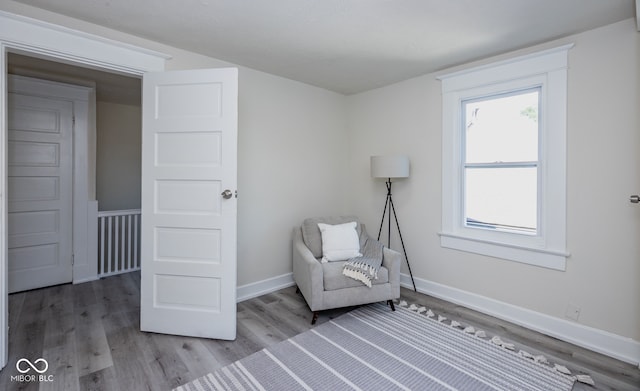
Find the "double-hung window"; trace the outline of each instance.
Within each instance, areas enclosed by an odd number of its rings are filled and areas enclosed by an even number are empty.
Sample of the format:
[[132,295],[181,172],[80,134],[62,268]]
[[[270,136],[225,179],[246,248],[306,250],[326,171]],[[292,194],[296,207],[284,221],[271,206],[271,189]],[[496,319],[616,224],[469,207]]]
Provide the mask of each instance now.
[[462,176],[464,223],[466,227],[470,227],[532,235],[536,235],[538,226],[539,134],[539,110],[540,86],[536,86],[523,90],[494,94],[485,97],[469,99],[461,102],[463,119],[461,132],[463,137]]
[[441,246],[560,270],[564,270],[567,256],[566,243],[566,134],[567,56],[571,45],[561,47],[447,75],[441,77],[443,92],[443,188]]

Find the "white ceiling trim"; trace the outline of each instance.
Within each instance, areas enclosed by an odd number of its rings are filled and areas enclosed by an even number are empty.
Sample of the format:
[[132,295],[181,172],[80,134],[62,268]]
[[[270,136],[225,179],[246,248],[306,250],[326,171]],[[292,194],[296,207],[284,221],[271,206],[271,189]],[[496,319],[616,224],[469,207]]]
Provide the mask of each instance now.
[[[33,54],[99,67],[107,65],[110,70],[137,75],[141,75],[141,70],[151,70],[160,71],[164,70],[166,60],[171,59],[169,55],[87,33],[31,18],[0,11],[0,39],[7,47]],[[86,56],[88,48],[91,48],[91,57]]]

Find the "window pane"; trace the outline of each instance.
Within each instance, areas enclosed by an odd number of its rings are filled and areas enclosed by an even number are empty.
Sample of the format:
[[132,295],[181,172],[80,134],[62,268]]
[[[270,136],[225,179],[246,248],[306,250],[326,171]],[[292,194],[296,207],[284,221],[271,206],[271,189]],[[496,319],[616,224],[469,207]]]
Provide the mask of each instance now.
[[537,168],[533,167],[525,168],[466,168],[465,173],[465,222],[467,227],[481,227],[527,233],[536,233],[537,225]]
[[522,162],[538,160],[539,88],[508,95],[498,95],[488,98],[463,102],[463,112],[465,116],[465,141],[466,163]]

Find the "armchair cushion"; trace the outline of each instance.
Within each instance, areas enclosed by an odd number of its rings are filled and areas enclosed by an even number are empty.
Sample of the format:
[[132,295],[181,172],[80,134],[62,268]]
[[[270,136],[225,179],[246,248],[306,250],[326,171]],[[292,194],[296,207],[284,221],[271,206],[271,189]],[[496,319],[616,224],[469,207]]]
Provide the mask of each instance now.
[[308,218],[303,221],[302,228],[302,237],[305,244],[309,249],[315,258],[322,258],[322,237],[318,225],[318,223],[330,224],[331,225],[341,224],[354,221],[358,222],[356,229],[359,237],[362,229],[357,217],[353,216],[339,216],[335,217],[322,217]]
[[[324,289],[326,291],[331,291],[339,289],[363,287],[363,283],[352,278],[347,277],[342,274],[343,267],[346,262],[330,262],[322,264]],[[378,271],[378,279],[372,279],[372,285],[379,285],[389,283],[389,274],[388,269],[384,267],[380,267]]]
[[328,262],[343,261],[355,257],[361,257],[359,236],[356,230],[357,223],[353,220],[352,222],[334,225],[318,223],[322,239],[322,262]]

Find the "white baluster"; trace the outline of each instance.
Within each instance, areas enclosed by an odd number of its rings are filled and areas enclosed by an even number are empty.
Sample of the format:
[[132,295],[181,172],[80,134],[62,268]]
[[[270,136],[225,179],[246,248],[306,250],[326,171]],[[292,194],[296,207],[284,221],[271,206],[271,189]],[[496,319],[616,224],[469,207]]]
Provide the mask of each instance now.
[[134,215],[134,227],[135,231],[134,238],[134,257],[133,263],[135,268],[139,268],[140,264],[138,258],[138,242],[139,234],[140,234],[138,226],[139,214]]
[[99,217],[100,227],[100,247],[99,266],[100,264],[99,270],[99,274],[104,274],[105,272],[105,218],[103,217]]
[[113,216],[108,216],[107,219],[107,224],[108,228],[107,235],[107,263],[106,274],[111,273],[112,248],[112,222]]

